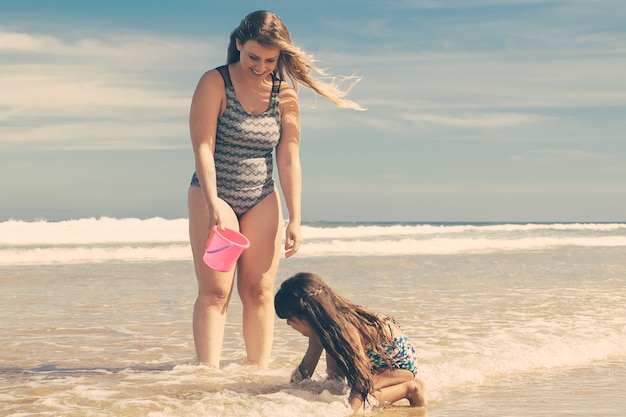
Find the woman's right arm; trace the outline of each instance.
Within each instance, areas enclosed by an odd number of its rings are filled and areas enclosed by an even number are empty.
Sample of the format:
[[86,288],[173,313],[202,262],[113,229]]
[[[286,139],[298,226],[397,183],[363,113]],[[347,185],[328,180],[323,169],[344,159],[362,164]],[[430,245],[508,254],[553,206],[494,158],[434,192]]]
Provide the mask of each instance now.
[[189,122],[191,139],[195,157],[196,174],[201,185],[208,208],[212,216],[209,222],[210,228],[215,224],[220,224],[220,217],[217,192],[215,166],[213,155],[215,144],[218,117],[224,109],[226,101],[223,79],[217,70],[212,70],[205,73],[200,80],[193,95],[190,111]]

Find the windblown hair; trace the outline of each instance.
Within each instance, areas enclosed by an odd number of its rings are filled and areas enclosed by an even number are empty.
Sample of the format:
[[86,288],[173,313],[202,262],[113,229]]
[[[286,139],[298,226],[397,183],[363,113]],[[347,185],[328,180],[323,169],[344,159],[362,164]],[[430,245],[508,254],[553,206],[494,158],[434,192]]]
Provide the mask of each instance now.
[[311,273],[301,272],[284,281],[275,296],[275,307],[277,315],[283,319],[297,318],[306,321],[317,335],[326,351],[337,363],[344,373],[351,388],[365,400],[373,388],[373,378],[370,361],[365,352],[366,346],[385,359],[391,368],[391,358],[380,345],[391,345],[393,338],[383,318],[363,307],[355,304],[337,294],[318,276]]
[[[277,15],[268,11],[260,10],[248,14],[231,34],[227,57],[227,64],[240,61],[240,53],[237,48],[236,42],[237,38],[243,46],[247,40],[254,40],[263,46],[281,49],[275,73],[278,77],[284,80],[288,77],[296,92],[299,84],[309,88],[318,94],[326,98],[339,107],[351,108],[358,110],[365,110],[358,104],[345,98],[350,90],[360,79],[359,77],[334,77],[328,82],[324,82],[311,77],[311,71],[323,77],[328,77],[324,70],[317,67],[312,56],[306,53],[294,45],[287,27]],[[340,87],[343,82],[352,80],[351,86],[344,91]]]

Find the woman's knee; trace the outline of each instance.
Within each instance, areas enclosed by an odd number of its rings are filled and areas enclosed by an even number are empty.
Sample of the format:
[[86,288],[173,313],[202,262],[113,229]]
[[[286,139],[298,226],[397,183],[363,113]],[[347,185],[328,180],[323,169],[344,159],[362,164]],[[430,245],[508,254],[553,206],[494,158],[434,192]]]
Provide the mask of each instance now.
[[197,297],[196,304],[198,307],[205,308],[217,307],[221,308],[225,308],[229,303],[230,296],[228,292],[222,291],[212,291],[210,292],[199,292]]
[[268,305],[273,303],[273,279],[271,283],[263,282],[264,280],[260,280],[260,282],[246,285],[240,285],[238,290],[243,303],[255,305]]
[[197,303],[206,306],[222,306],[228,304],[233,290],[233,282],[228,280],[220,281],[213,277],[211,280],[210,278],[199,280],[197,300]]

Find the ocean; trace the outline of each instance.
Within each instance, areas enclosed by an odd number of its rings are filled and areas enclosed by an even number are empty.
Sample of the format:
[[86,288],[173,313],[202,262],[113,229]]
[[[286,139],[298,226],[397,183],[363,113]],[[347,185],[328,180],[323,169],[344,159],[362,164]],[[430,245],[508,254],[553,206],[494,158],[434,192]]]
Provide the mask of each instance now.
[[[428,408],[415,410],[402,401],[382,410],[365,410],[366,415],[396,417],[575,416],[622,417],[626,406],[626,223],[316,223],[303,224],[304,243],[299,254],[281,263],[275,286],[297,271],[316,272],[341,294],[375,311],[393,316],[413,341],[421,358],[420,373],[427,386]],[[277,318],[271,363],[267,370],[242,363],[245,356],[241,326],[241,306],[236,293],[230,305],[221,370],[195,364],[191,319],[196,287],[187,235],[187,220],[97,218],[53,222],[45,221],[26,222],[14,220],[0,222],[0,284],[2,289],[0,347],[0,416],[321,416],[346,416],[346,394],[324,381],[324,366],[321,362],[313,381],[289,385],[289,377],[304,353],[307,340]]]

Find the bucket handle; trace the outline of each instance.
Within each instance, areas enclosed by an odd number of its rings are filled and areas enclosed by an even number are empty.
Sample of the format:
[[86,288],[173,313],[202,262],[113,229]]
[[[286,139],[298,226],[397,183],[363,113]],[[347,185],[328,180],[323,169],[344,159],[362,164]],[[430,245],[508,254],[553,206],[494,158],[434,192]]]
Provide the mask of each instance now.
[[210,250],[205,249],[205,253],[212,254],[220,252],[228,249],[232,247],[234,245],[230,244],[228,244],[224,246],[216,249]]

